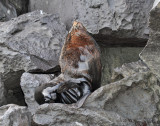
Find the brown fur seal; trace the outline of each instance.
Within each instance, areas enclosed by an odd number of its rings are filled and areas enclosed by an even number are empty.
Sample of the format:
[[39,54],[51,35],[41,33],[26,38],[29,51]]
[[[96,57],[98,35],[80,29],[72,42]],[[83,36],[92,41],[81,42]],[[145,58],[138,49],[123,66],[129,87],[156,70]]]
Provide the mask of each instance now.
[[89,34],[86,29],[80,22],[74,21],[73,25],[71,29],[66,38],[66,40],[63,46],[60,57],[59,61],[61,69],[61,73],[59,77],[56,78],[50,82],[46,84],[44,84],[36,89],[35,98],[38,103],[43,103],[42,97],[45,98],[45,101],[52,102],[56,102],[69,104],[78,102],[78,107],[80,107],[81,106],[89,94],[95,90],[100,87],[101,73],[101,72],[100,49],[96,42]]

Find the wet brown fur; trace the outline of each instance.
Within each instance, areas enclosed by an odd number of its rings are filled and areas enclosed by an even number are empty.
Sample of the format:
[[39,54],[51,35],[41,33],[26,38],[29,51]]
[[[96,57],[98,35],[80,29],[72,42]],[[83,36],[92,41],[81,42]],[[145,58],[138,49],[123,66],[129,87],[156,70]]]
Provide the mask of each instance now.
[[[92,89],[94,90],[100,87],[101,73],[101,67],[100,54],[100,50],[96,42],[95,41],[89,34],[83,25],[79,22],[74,21],[71,31],[67,36],[66,41],[63,46],[61,54],[60,59],[61,72],[64,74],[70,74],[68,75],[74,78],[76,78],[83,77],[90,81]],[[85,55],[85,56],[89,55],[91,56],[90,59],[87,60],[89,68],[90,69],[82,71],[78,70],[78,61],[83,62],[80,58],[81,55]]]

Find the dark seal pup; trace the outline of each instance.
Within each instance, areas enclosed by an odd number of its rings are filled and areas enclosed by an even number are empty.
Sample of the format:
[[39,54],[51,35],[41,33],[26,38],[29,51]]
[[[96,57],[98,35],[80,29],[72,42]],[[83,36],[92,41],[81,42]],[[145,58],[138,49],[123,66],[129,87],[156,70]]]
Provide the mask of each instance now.
[[63,46],[60,57],[59,61],[61,69],[61,74],[56,78],[50,82],[45,84],[44,84],[36,89],[35,96],[36,101],[40,104],[44,103],[45,102],[52,102],[70,104],[78,102],[77,103],[78,107],[81,107],[83,103],[89,94],[95,90],[100,87],[101,75],[101,68],[100,53],[100,49],[96,42],[89,34],[86,29],[80,22],[74,21],[73,25],[71,29],[66,38],[66,40]]

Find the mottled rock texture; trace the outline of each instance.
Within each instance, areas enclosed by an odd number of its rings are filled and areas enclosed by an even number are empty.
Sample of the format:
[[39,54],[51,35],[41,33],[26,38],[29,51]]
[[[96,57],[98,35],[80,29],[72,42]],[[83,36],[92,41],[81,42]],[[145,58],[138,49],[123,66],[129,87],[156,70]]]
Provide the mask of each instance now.
[[159,82],[155,75],[149,71],[149,69],[140,61],[137,62],[123,65],[122,69],[121,67],[116,69],[117,73],[117,76],[115,76],[116,81],[118,76],[122,76],[120,80],[100,88],[91,94],[88,98],[83,108],[87,108],[95,111],[101,109],[105,111],[111,111],[116,113],[123,117],[128,119],[138,124],[138,122],[143,124],[146,125],[152,126],[152,125],[156,126],[160,123],[159,117],[159,113],[160,111],[158,105],[159,107],[159,103],[160,95],[159,97],[160,86]]
[[31,115],[29,111],[28,111],[26,107],[22,107],[12,104],[8,104],[10,105],[7,105],[0,107],[0,126],[31,126]]
[[58,104],[45,104],[40,106],[37,111],[33,117],[33,125],[36,126],[136,126],[133,124],[135,124],[134,122],[130,122],[130,121],[122,117],[116,113],[114,112],[107,112],[100,109],[96,111],[93,111],[89,109],[83,108],[76,109],[71,106],[60,104],[56,103]]
[[22,14],[27,13],[28,11],[29,0],[1,0],[0,3],[0,21],[7,21]]
[[23,93],[20,88],[20,77],[24,71],[46,73],[44,72],[50,73],[59,71],[58,62],[59,56],[64,39],[66,35],[66,30],[64,25],[60,21],[59,16],[44,13],[41,11],[36,11],[18,17],[14,19],[7,22],[1,24],[0,31],[0,72],[2,76],[1,80],[4,84],[4,86],[7,92],[6,96],[8,101],[7,103],[14,103],[24,105]]
[[156,74],[159,78],[160,80],[160,16],[159,18],[160,12],[160,1],[157,0],[155,4],[150,13],[150,23],[149,25],[151,29],[150,30],[150,36],[146,46],[145,47],[140,55],[140,57],[147,65],[151,70],[154,74]]
[[53,13],[59,13],[60,16],[63,22],[64,22],[68,29],[71,27],[71,22],[76,19],[83,23],[84,25],[91,34],[94,34],[94,36],[99,43],[107,45],[121,45],[144,46],[146,41],[148,38],[149,30],[147,26],[148,26],[148,14],[150,10],[152,7],[154,0],[99,0],[66,0],[68,1],[62,0],[47,0],[43,1],[41,0],[30,0],[30,11],[37,10],[37,9],[42,10],[46,12]]
[[15,7],[11,4],[7,1],[9,0],[1,0],[0,3],[0,22],[10,20],[12,18],[17,17],[17,13]]
[[20,84],[24,94],[26,104],[27,104],[29,111],[33,114],[35,113],[36,109],[39,105],[38,104],[35,100],[35,95],[34,97],[35,92],[35,88],[43,84],[48,82],[52,79],[53,79],[52,77],[53,75],[36,74],[25,73],[24,73],[21,78],[21,82]]
[[29,12],[28,11],[29,0],[8,0],[10,4],[11,3],[15,8],[17,13],[17,17],[18,16],[22,14]]
[[145,63],[142,61],[140,60],[136,62],[126,63],[124,64],[120,67],[118,67],[114,69],[114,73],[111,78],[113,82],[120,80],[118,79],[123,79],[123,78],[131,76],[131,75],[143,72],[148,72],[149,70],[149,69]]
[[102,76],[101,85],[104,85],[108,84],[112,82],[112,77],[115,73],[114,70],[116,67],[120,67],[125,63],[135,62],[139,60],[139,54],[142,50],[144,48],[140,47],[105,47],[101,46],[101,54],[102,70]]

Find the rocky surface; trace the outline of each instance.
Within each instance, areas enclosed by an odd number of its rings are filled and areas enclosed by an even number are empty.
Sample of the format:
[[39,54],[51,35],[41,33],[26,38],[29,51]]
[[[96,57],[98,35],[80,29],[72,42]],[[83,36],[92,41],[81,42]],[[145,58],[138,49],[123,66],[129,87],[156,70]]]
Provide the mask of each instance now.
[[155,75],[151,73],[147,67],[140,61],[134,63],[126,64],[121,68],[116,68],[117,74],[118,75],[114,77],[117,79],[117,76],[122,76],[121,80],[115,82],[100,88],[91,94],[88,98],[84,106],[84,108],[88,108],[92,110],[97,110],[102,109],[105,111],[111,111],[116,113],[123,117],[128,119],[138,124],[139,123],[144,123],[144,125],[154,126],[158,126],[160,120],[159,119],[159,114],[160,110],[158,106],[160,105],[159,98],[160,100],[159,92],[160,87],[159,82]]
[[160,13],[160,1],[158,0],[156,0],[155,4],[150,13],[150,23],[149,25],[151,29],[150,32],[150,36],[146,46],[145,47],[140,55],[140,57],[147,65],[151,70],[154,74],[156,74],[160,79],[160,56],[159,58],[160,54],[160,17],[158,16]]
[[8,2],[8,0],[1,0],[0,3],[0,20],[1,22],[4,21],[10,20],[12,18],[17,17],[17,13],[15,7]]
[[29,113],[26,107],[22,107],[12,104],[8,104],[10,105],[7,105],[0,107],[0,126],[31,126],[31,116],[30,111]]
[[59,13],[60,16],[62,20],[66,25],[68,29],[68,31],[71,26],[71,22],[76,19],[83,23],[84,25],[91,34],[93,34],[97,41],[102,44],[107,45],[116,45],[127,46],[125,45],[134,46],[144,46],[146,41],[147,41],[149,32],[148,25],[148,14],[150,10],[152,7],[154,0],[119,0],[91,0],[93,1],[87,0],[67,0],[69,1],[61,0],[47,0],[43,1],[39,0],[30,0],[30,11],[37,10],[37,9],[42,10],[49,13]]
[[29,0],[1,0],[0,3],[0,21],[7,21],[22,14],[27,13],[28,11]]
[[39,105],[38,104],[35,100],[34,93],[35,95],[35,88],[41,85],[50,81],[54,75],[48,75],[40,74],[36,74],[24,73],[21,78],[21,82],[20,84],[22,89],[24,93],[25,101],[28,107],[29,111],[33,114],[34,114],[36,109]]
[[7,92],[6,96],[8,101],[7,103],[14,103],[22,105],[26,105],[24,103],[23,94],[20,88],[20,78],[23,72],[26,71],[43,73],[48,72],[46,73],[51,73],[59,71],[58,62],[60,51],[66,35],[66,30],[64,25],[60,21],[59,16],[44,13],[41,11],[35,11],[19,17],[9,21],[1,24],[0,31],[0,72],[2,76],[1,80],[4,84],[4,86]]
[[158,114],[160,111],[158,107],[159,105],[159,91],[160,87],[159,83],[154,75],[148,72],[147,73],[143,73],[133,74],[133,75],[111,84],[106,86],[102,87],[90,95],[87,100],[84,106],[86,108],[88,108],[96,111],[97,110],[102,109],[105,111],[112,111],[118,114],[123,117],[136,122],[140,122],[150,126],[153,125],[155,126],[159,124],[159,114]]
[[117,67],[120,67],[125,63],[135,62],[139,60],[139,53],[141,52],[143,48],[141,47],[133,47],[135,48],[131,47],[102,47],[101,45],[101,54],[102,70],[102,76],[101,85],[105,85],[111,83],[112,81],[112,77],[115,73],[114,69]]
[[89,109],[84,108],[76,109],[71,106],[60,104],[56,103],[58,104],[45,104],[40,106],[37,111],[33,117],[33,125],[36,126],[50,126],[48,125],[55,126],[77,126],[136,126],[133,124],[135,124],[134,122],[130,122],[130,121],[113,112],[107,112],[99,109],[98,111],[93,111]]
[[7,0],[15,7],[17,14],[18,17],[20,15],[28,12],[29,0]]
[[117,81],[126,77],[128,77],[134,74],[141,73],[141,72],[145,72],[149,71],[149,69],[143,61],[140,60],[136,62],[126,63],[124,64],[120,67],[118,67],[114,69],[114,73],[111,78],[113,82]]

